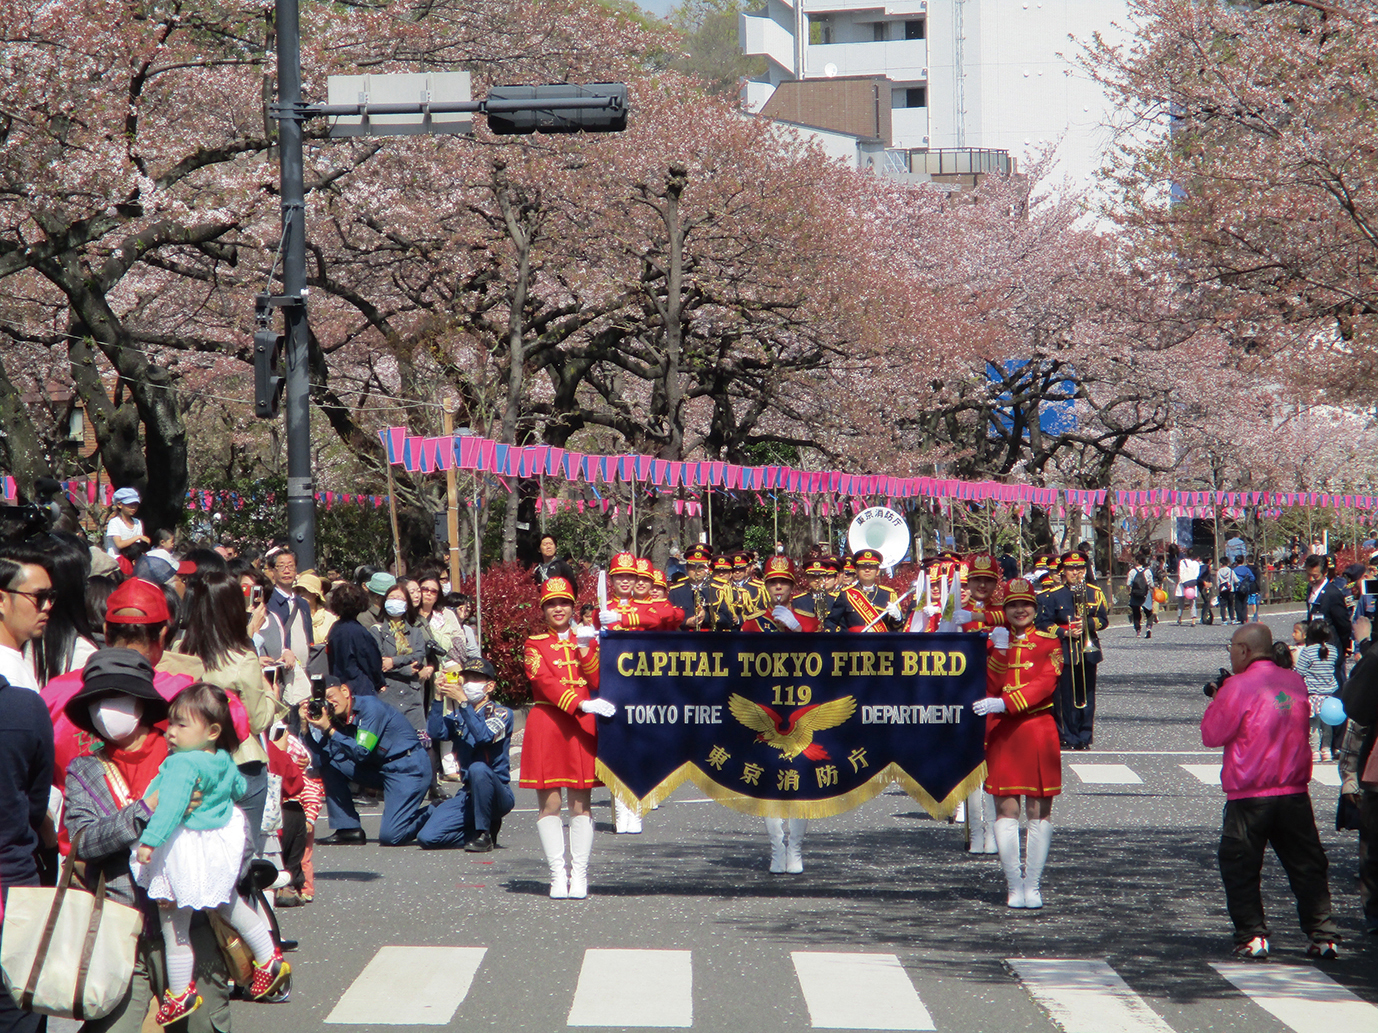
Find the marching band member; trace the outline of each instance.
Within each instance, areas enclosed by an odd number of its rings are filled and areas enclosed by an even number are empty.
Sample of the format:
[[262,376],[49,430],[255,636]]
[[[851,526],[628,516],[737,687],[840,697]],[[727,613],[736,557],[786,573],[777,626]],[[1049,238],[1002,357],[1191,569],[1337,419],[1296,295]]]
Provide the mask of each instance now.
[[[819,630],[819,622],[812,615],[796,610],[792,603],[796,582],[792,563],[787,557],[773,556],[767,560],[764,573],[765,587],[770,597],[771,609],[751,614],[743,624],[741,631],[772,633],[812,632]],[[771,845],[769,871],[776,874],[783,873],[797,874],[803,872],[802,843],[809,821],[804,818],[781,819],[767,816],[764,820]]]
[[840,593],[830,614],[830,622],[837,630],[882,632],[899,630],[903,617],[898,601],[898,593],[892,588],[879,584],[880,554],[874,549],[862,549],[855,555],[854,564],[858,583]]
[[1063,748],[1086,750],[1092,744],[1097,670],[1101,655],[1098,632],[1108,626],[1108,607],[1104,593],[1097,585],[1085,583],[1086,559],[1077,552],[1069,552],[1060,560],[1064,584],[1042,596],[1038,624],[1055,625],[1063,646],[1063,668],[1057,692],[1055,714]]
[[737,607],[736,592],[733,583],[733,561],[729,555],[720,555],[713,561],[713,584],[717,590],[725,620],[720,622],[716,630],[731,631],[739,630],[740,622],[740,612]]
[[732,580],[733,602],[739,627],[748,614],[753,613],[766,607],[768,598],[763,584],[753,577],[754,568],[748,553],[744,551],[739,551],[733,554]]
[[655,578],[658,573],[664,588],[664,574],[654,567],[649,558],[637,558],[636,563],[636,578],[634,594],[642,627],[648,630],[678,630],[683,619],[683,612],[672,606],[662,595],[658,596],[655,587]]
[[686,615],[681,625],[682,630],[711,631],[730,626],[731,619],[724,602],[720,587],[710,576],[712,549],[703,543],[692,547],[685,556],[686,578],[669,589],[669,602]]
[[[996,799],[995,839],[1008,887],[1007,905],[1012,908],[1041,908],[1042,902],[1040,883],[1050,844],[1052,798],[1061,792],[1061,755],[1051,703],[1062,668],[1062,653],[1056,634],[1036,629],[1037,599],[1030,583],[1019,578],[1010,584],[1003,604],[1007,627],[993,629],[988,646],[987,697],[972,704],[973,713],[987,717],[986,743],[987,789]],[[1020,866],[1019,797],[1025,797],[1028,820],[1024,868]]]
[[680,630],[685,620],[685,611],[669,601],[667,579],[665,572],[657,568],[653,568],[652,573],[653,582],[650,594],[651,601],[669,610],[661,625],[661,630]]
[[[535,701],[527,720],[519,786],[536,789],[539,812],[537,831],[551,872],[550,898],[586,898],[589,859],[594,837],[594,825],[590,810],[591,788],[599,784],[595,774],[596,738],[595,715],[611,717],[616,713],[613,703],[591,697],[598,684],[598,642],[593,628],[571,626],[576,599],[571,583],[562,577],[551,577],[541,585],[541,605],[547,631],[531,635],[526,641],[524,663]],[[571,816],[569,826],[569,869],[567,873],[563,824],[561,820],[561,788],[566,791]]]
[[835,591],[840,594],[857,583],[857,573],[853,557],[849,555],[842,559],[835,586]]
[[[961,607],[972,614],[972,618],[961,626],[961,631],[969,633],[989,632],[1005,623],[1004,611],[992,602],[1001,576],[1000,568],[994,557],[988,554],[975,554],[967,562],[968,569]],[[965,814],[967,825],[967,849],[974,853],[993,854],[997,852],[994,827],[996,817],[995,800],[982,786],[971,793],[965,803]]]
[[822,558],[816,558],[809,563],[804,573],[807,580],[807,589],[796,593],[792,602],[793,607],[799,612],[809,614],[823,620],[832,608],[826,585],[827,577],[829,572],[823,563]]
[[614,555],[609,570],[609,584],[614,596],[607,601],[607,608],[596,613],[595,627],[602,629],[609,628],[620,630],[643,627],[641,611],[636,598],[637,572],[637,558],[631,552],[621,552]]

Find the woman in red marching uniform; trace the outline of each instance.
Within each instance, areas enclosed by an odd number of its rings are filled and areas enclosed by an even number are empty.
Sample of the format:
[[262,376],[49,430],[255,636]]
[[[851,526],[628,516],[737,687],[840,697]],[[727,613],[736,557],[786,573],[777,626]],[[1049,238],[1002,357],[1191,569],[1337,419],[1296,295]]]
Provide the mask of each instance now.
[[[986,633],[1005,624],[1004,612],[993,602],[1001,579],[1001,570],[991,554],[974,554],[967,559],[960,608],[970,614],[970,619],[961,625],[961,631],[969,633]],[[994,799],[983,786],[973,790],[964,803],[965,814],[958,817],[958,822],[965,818],[967,830],[967,849],[972,853],[997,854],[994,826],[997,816]]]
[[[536,789],[539,810],[537,830],[551,871],[550,898],[583,898],[587,896],[587,872],[594,834],[590,805],[591,788],[599,784],[595,774],[596,738],[595,715],[613,717],[616,708],[608,701],[591,698],[598,685],[598,648],[595,630],[571,625],[575,602],[574,592],[569,580],[553,576],[541,585],[541,604],[548,631],[531,635],[526,641],[524,662],[535,700],[527,720],[519,786]],[[566,872],[564,832],[561,814],[561,789],[566,791],[570,813],[569,851],[570,863]]]
[[[1007,627],[992,629],[988,650],[987,698],[973,704],[974,713],[987,716],[986,747],[987,776],[985,789],[996,798],[995,839],[1008,887],[1008,907],[1037,908],[1042,906],[1040,883],[1050,844],[1052,798],[1061,792],[1060,744],[1051,704],[1062,666],[1062,650],[1056,635],[1034,629],[1037,602],[1032,585],[1021,578],[1010,583],[1003,605]],[[1019,797],[1025,797],[1028,821],[1024,869],[1020,867]]]

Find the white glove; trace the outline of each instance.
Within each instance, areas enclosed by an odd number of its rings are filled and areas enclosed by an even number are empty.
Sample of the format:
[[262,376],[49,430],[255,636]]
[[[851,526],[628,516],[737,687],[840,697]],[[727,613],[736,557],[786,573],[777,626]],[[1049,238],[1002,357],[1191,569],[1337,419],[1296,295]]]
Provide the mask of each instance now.
[[1010,634],[1008,628],[1001,626],[992,629],[989,634],[989,639],[992,646],[999,651],[1007,650],[1010,644]]
[[941,607],[929,605],[924,606],[922,612],[927,617],[941,616],[942,611]]
[[599,619],[602,625],[607,627],[621,623],[621,614],[617,611],[606,609],[599,611]]
[[801,624],[789,608],[782,605],[778,605],[770,612],[775,621],[785,626],[794,631],[800,631]]
[[884,614],[888,617],[895,620],[902,619],[902,612],[897,601],[891,601],[884,611]]
[[972,710],[978,717],[993,713],[1004,713],[1007,709],[1005,701],[1000,697],[993,697],[977,700],[972,705]]
[[598,716],[610,718],[616,714],[616,706],[609,701],[602,699],[582,700],[579,704],[580,711],[584,713],[592,713]]
[[573,629],[576,641],[580,647],[586,647],[598,637],[598,629],[591,625],[580,625],[576,624]]

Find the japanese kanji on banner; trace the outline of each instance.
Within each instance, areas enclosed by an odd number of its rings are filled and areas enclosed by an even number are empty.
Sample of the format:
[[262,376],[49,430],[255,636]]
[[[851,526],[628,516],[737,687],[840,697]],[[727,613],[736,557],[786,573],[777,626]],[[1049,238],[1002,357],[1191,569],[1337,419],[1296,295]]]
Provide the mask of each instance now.
[[986,694],[985,636],[968,634],[772,634],[628,632],[604,632],[601,644],[599,696],[616,704],[616,716],[598,721],[598,776],[628,805],[650,807],[688,778],[712,799],[747,814],[775,817],[822,817],[842,813],[872,799],[895,781],[936,818],[945,818],[984,779],[984,719],[973,716],[969,705]]

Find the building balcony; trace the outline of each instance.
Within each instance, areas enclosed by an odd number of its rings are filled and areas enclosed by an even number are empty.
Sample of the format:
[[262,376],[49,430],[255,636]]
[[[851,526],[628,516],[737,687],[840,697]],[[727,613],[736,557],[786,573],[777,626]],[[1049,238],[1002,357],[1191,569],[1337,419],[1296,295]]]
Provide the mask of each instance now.
[[794,36],[770,17],[742,14],[739,18],[739,41],[743,54],[747,56],[763,56],[792,75],[794,69]]
[[[923,16],[927,14],[927,0],[892,0],[877,2],[862,3],[857,0],[802,0],[803,11],[810,14],[858,11],[874,11],[890,17],[899,16]],[[792,9],[795,5],[795,0],[783,0]]]
[[809,45],[805,51],[805,77],[810,78],[838,76],[885,76],[895,81],[921,81],[927,79],[927,45],[925,40],[892,40],[888,41]]

